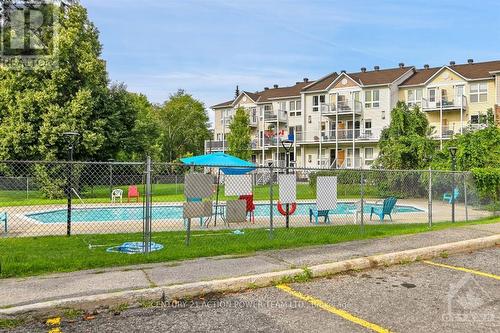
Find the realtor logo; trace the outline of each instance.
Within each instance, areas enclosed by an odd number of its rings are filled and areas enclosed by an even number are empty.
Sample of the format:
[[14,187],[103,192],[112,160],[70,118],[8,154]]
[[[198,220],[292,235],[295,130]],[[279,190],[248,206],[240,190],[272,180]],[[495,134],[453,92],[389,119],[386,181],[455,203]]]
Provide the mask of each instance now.
[[55,66],[56,43],[58,15],[61,8],[61,2],[54,0],[3,0],[0,6],[0,66],[11,68],[24,69],[31,69],[50,66],[51,67]]
[[447,313],[443,314],[443,321],[464,322],[489,322],[494,326],[499,324],[495,321],[494,300],[489,293],[487,293],[472,275],[468,274],[456,283],[450,285],[447,297]]

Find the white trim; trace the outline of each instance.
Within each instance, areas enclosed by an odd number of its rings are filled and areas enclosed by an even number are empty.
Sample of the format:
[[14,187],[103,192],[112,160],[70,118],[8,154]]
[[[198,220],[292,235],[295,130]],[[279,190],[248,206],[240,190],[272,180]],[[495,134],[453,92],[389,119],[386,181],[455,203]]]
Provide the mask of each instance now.
[[444,66],[442,67],[428,79],[424,82],[424,85],[426,85],[433,79],[441,72],[446,69],[450,70],[452,72],[461,78],[466,81],[468,81],[468,79],[448,66]]
[[335,80],[330,83],[330,85],[326,87],[327,92],[328,91],[332,89],[332,85],[335,85],[341,77],[345,76],[346,77],[352,81],[358,86],[360,87],[363,85],[359,83],[346,73],[341,73]]

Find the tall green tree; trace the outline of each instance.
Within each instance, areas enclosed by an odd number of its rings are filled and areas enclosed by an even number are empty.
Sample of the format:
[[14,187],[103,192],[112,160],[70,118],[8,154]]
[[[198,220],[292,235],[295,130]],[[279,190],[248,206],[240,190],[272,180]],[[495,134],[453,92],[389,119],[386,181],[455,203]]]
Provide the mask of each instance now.
[[94,159],[100,156],[107,140],[106,124],[113,115],[105,106],[108,90],[108,79],[104,61],[100,58],[101,48],[96,27],[88,19],[86,10],[82,6],[75,5],[60,9],[59,21],[57,23],[59,32],[54,39],[46,42],[57,44],[59,51],[53,55],[57,68],[36,67],[31,70],[24,69],[14,70],[7,68],[0,68],[0,159],[60,159],[65,157],[67,144],[61,134],[67,131],[76,131],[80,133],[80,141],[75,152],[75,158]]
[[235,112],[234,116],[229,126],[230,132],[227,136],[228,146],[228,152],[232,155],[240,158],[246,160],[250,159],[251,155],[251,139],[249,121],[249,116],[243,107],[239,107]]
[[435,147],[435,142],[430,138],[431,130],[426,115],[417,107],[409,108],[406,103],[399,101],[391,113],[391,121],[389,127],[383,129],[379,143],[379,156],[375,164],[378,167],[386,169],[422,169],[428,165],[430,157],[434,154]]
[[190,95],[185,93],[182,89],[175,94],[171,95],[169,99],[161,106],[157,109],[159,120],[161,153],[163,161],[173,161],[180,157],[190,154],[196,155],[204,153],[204,142],[210,138],[210,133],[208,129],[208,116],[203,103],[195,99]]

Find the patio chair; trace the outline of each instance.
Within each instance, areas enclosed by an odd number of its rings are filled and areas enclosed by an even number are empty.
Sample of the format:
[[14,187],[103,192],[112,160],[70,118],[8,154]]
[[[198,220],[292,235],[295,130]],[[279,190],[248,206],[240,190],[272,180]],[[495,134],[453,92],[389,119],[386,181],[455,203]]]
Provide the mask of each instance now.
[[[372,220],[372,216],[373,214],[377,215],[380,219],[380,222],[384,220],[385,215],[389,216],[392,222],[392,218],[391,214],[394,208],[397,201],[398,200],[394,197],[390,197],[385,199],[384,200],[382,206],[383,207],[371,207],[370,216],[370,220]],[[381,201],[378,201],[375,203],[379,202]]]
[[454,188],[453,193],[447,192],[443,194],[443,201],[448,201],[449,204],[456,201],[457,200],[460,193],[458,188]]
[[330,223],[329,216],[329,210],[319,210],[316,208],[310,208],[309,211],[309,219],[311,224],[313,216],[315,219],[315,223],[318,224],[319,222],[319,217],[324,217],[324,220],[325,224],[328,223]]
[[128,187],[128,201],[129,203],[131,198],[136,198],[136,202],[139,202],[139,199],[140,195],[137,186],[133,185]]
[[112,204],[113,202],[114,204],[119,197],[120,203],[122,203],[123,191],[122,189],[115,189],[112,191],[111,198]]
[[255,207],[255,205],[253,199],[253,194],[248,194],[250,195],[243,195],[239,196],[240,201],[241,200],[245,200],[246,202],[246,211],[247,215],[250,215],[250,220],[253,224],[255,221],[254,213]]
[[0,215],[0,222],[3,222],[4,224],[4,230],[6,234],[8,231],[8,217],[7,212],[1,212]]

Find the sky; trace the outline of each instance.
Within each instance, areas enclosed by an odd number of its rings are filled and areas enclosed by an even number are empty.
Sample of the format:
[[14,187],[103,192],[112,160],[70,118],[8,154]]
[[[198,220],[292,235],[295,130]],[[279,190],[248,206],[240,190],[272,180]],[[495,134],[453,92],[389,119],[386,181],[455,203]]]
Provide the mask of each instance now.
[[396,67],[400,62],[421,67],[425,64],[436,66],[446,65],[452,60],[463,64],[469,57],[477,61],[500,60],[500,27],[499,23],[500,1],[408,1],[248,0],[80,0],[88,10],[89,17],[99,30],[103,51],[111,81],[125,82],[130,91],[146,94],[151,102],[161,103],[181,88],[204,103],[207,107],[233,98],[236,85],[242,90],[255,91],[277,84],[281,86],[290,85],[306,77],[313,80],[335,71],[359,71],[360,67],[373,68],[376,64],[382,68]]

